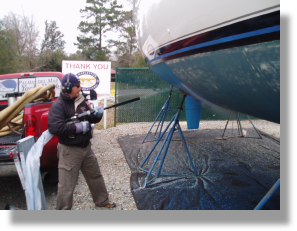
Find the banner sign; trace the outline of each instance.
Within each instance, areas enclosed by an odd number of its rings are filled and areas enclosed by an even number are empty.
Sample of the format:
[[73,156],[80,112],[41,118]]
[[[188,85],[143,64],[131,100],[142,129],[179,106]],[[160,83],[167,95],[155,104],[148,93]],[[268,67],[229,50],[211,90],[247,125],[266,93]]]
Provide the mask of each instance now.
[[16,91],[17,91],[18,87],[18,79],[3,79],[5,80],[0,80],[0,93],[12,93]]
[[110,94],[111,71],[111,62],[95,61],[74,61],[62,60],[62,70],[63,74],[72,73],[76,75],[81,81],[81,86],[83,91],[95,90],[99,94]]
[[55,96],[58,97],[60,96],[60,92],[62,89],[61,81],[60,78],[56,77],[36,77],[36,86],[46,86],[53,83],[55,84]]
[[10,79],[4,79],[0,80],[0,98],[2,99],[6,99],[6,94],[9,93],[23,93],[38,86],[46,86],[52,83],[56,84],[55,85],[55,96],[58,97],[62,88],[61,81],[59,77],[52,76],[40,77],[35,76],[33,77],[28,77],[30,78],[25,77],[21,77]]
[[19,87],[18,92],[25,92],[31,89],[35,88],[36,84],[36,82],[35,78],[20,78],[19,81]]

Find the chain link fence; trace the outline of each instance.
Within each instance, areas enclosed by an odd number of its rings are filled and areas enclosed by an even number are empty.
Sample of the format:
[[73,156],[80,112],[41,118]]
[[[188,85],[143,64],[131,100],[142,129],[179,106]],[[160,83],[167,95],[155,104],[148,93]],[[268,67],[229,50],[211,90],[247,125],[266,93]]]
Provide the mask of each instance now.
[[[115,108],[115,127],[116,123],[137,122],[153,122],[156,118],[169,96],[170,92],[172,86],[157,76],[148,68],[116,68],[116,79],[115,88],[116,92],[115,97],[116,104],[133,98],[140,97],[140,100]],[[182,99],[181,91],[173,87],[170,103],[171,113],[169,110],[164,121],[170,121],[172,117],[177,111]],[[202,104],[201,115],[201,120],[227,120],[228,116],[225,114],[221,115]],[[185,102],[182,109],[185,109],[181,112],[180,121],[186,121]],[[246,116],[242,114],[243,120]]]

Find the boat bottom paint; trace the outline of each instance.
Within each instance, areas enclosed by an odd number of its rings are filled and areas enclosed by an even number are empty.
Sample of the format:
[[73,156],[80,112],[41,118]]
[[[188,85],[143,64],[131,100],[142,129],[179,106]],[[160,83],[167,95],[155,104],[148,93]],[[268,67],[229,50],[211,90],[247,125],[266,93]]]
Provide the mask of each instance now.
[[280,40],[274,41],[263,43],[203,53],[193,55],[164,61],[160,60],[156,63],[151,63],[150,68],[157,75],[167,82],[191,95],[200,101],[205,102],[209,101],[224,108],[280,124]]

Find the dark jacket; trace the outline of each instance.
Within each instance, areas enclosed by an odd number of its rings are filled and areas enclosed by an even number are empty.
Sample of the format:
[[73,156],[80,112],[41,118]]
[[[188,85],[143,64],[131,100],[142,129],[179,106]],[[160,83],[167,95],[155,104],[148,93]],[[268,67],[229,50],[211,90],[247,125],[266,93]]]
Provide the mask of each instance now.
[[[49,111],[48,118],[48,129],[50,133],[56,135],[59,139],[59,143],[66,145],[72,146],[85,147],[89,144],[90,139],[92,138],[91,127],[89,131],[85,134],[81,133],[76,133],[76,126],[73,124],[69,124],[65,122],[65,119],[72,117],[75,113],[75,99],[71,99],[68,95],[61,92],[59,98],[54,102]],[[80,114],[85,111],[90,110],[89,106],[87,104],[84,98],[81,103],[77,106],[76,113]],[[102,117],[98,117],[93,114],[85,118],[91,123],[98,123]]]

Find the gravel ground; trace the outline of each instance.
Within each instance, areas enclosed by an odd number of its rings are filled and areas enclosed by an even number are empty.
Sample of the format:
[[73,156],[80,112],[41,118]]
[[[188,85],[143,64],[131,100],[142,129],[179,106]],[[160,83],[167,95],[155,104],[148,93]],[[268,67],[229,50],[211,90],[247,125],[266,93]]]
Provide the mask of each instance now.
[[[133,123],[122,125],[104,130],[94,130],[92,142],[93,150],[97,157],[100,168],[104,178],[107,189],[109,194],[110,200],[117,203],[117,207],[111,210],[137,210],[130,188],[130,170],[118,141],[118,137],[129,135],[143,134],[145,136],[153,123],[149,123]],[[14,174],[12,169],[7,168],[10,175],[5,174],[3,170],[5,168],[1,165],[2,170],[0,170],[0,189],[0,209],[4,208],[5,204],[9,203],[22,209],[26,209],[25,197],[19,194],[22,194],[19,180]],[[94,205],[91,195],[83,175],[80,173],[76,188],[75,189],[73,201],[73,210],[104,210],[108,208],[99,208]],[[260,120],[254,120],[253,123],[258,129],[277,138],[280,138],[280,125],[266,121]],[[44,184],[46,198],[48,209],[51,210],[55,209],[56,195],[56,184]],[[199,130],[212,129],[224,129],[227,121],[201,121]],[[249,121],[242,121],[241,123],[243,128],[248,128],[252,127]],[[186,122],[179,122],[183,131],[187,131]],[[231,122],[227,127],[232,126]],[[12,186],[17,184],[17,186]]]

